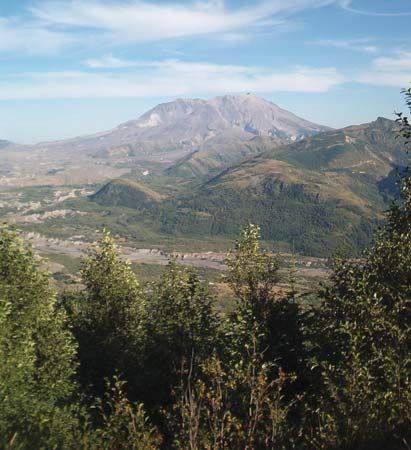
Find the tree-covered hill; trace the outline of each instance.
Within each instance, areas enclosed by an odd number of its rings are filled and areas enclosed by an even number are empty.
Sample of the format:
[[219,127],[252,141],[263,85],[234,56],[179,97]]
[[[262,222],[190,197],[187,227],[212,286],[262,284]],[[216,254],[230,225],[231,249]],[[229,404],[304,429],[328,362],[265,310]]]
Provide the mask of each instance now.
[[164,197],[148,187],[140,183],[134,181],[123,179],[117,179],[108,183],[90,197],[92,200],[102,204],[115,206],[119,205],[131,208],[140,208],[149,207],[154,203],[160,202]]
[[[185,160],[172,175],[189,176],[199,176],[196,183],[189,184],[176,195],[160,198],[155,202],[142,200],[140,189],[134,190],[122,186],[121,191],[113,190],[110,183],[92,198],[105,205],[122,205],[139,211],[133,219],[137,221],[150,218],[154,229],[163,233],[195,236],[214,235],[235,236],[241,228],[250,222],[257,221],[261,226],[263,239],[271,241],[286,243],[299,252],[326,257],[337,250],[355,254],[368,244],[371,231],[385,209],[393,189],[386,190],[384,181],[396,167],[406,163],[401,143],[396,137],[396,123],[379,117],[375,122],[322,133],[286,146],[273,145],[268,139],[257,138],[247,143],[249,154],[259,153],[240,164],[227,168],[215,176],[211,176],[222,162],[215,163],[218,147],[211,152],[200,152]],[[200,182],[208,171],[210,179]],[[166,178],[172,174],[166,171]]]
[[261,136],[255,137],[248,141],[234,140],[230,137],[223,139],[220,135],[219,138],[210,140],[198,150],[184,157],[166,169],[165,174],[169,176],[175,176],[188,179],[203,180],[218,175],[221,171],[249,158],[268,152],[272,152],[275,148],[283,146],[283,142],[279,138]]

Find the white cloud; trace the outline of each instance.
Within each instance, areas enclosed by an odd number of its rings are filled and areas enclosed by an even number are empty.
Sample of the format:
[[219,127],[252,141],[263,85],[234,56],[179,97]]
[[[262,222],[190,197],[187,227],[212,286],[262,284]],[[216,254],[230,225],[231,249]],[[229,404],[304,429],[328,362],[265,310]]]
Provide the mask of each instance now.
[[87,59],[86,64],[89,68],[96,69],[117,69],[135,67],[140,65],[134,61],[116,58],[116,57],[110,55],[100,58]]
[[[411,15],[411,11],[399,12],[381,12],[364,11],[355,7],[353,0],[261,0],[248,6],[229,8],[224,0],[192,0],[184,3],[174,0],[164,3],[157,0],[39,0],[36,4],[19,16],[12,18],[0,17],[0,52],[9,51],[18,51],[35,54],[48,53],[55,53],[75,43],[83,50],[91,45],[102,45],[113,47],[124,44],[160,41],[177,38],[213,35],[228,44],[239,44],[258,30],[270,30],[282,28],[288,23],[288,17],[300,11],[316,8],[336,3],[346,10],[354,13],[381,16],[403,16]],[[369,53],[377,51],[376,46],[361,40],[321,40],[315,42],[319,45],[326,45]]]
[[411,52],[403,51],[397,51],[393,53],[396,55],[392,57],[384,57],[378,58],[374,60],[374,64],[377,69],[384,71],[408,71],[411,76]]
[[409,86],[411,79],[411,52],[403,51],[396,51],[393,56],[376,58],[373,62],[373,66],[372,70],[367,71],[359,75],[356,81],[363,83],[380,86],[389,86],[403,88]]
[[373,40],[369,38],[364,38],[360,39],[347,40],[329,39],[324,39],[311,42],[312,44],[327,47],[331,47],[361,52],[364,53],[375,53],[379,50],[377,46],[372,45]]
[[38,0],[28,9],[21,9],[17,15],[9,18],[0,16],[0,52],[17,52],[35,54],[48,54],[57,53],[71,45],[75,49],[83,51],[100,46],[107,48],[130,44],[169,40],[167,39],[212,35],[228,45],[237,44],[250,36],[257,29],[270,29],[284,27],[286,17],[298,11],[324,6],[338,0],[262,0],[247,7],[227,8],[225,0],[192,0],[188,2],[174,0],[164,3],[159,0]]
[[353,0],[340,0],[340,4],[344,10],[357,14],[370,16],[391,17],[411,16],[411,11],[397,12],[377,12],[359,9],[354,7],[353,4]]
[[55,53],[75,42],[75,38],[65,33],[46,29],[39,26],[33,23],[25,23],[14,20],[5,19],[0,17],[0,51],[29,53],[34,54],[50,54]]
[[126,72],[104,73],[92,72],[54,72],[31,74],[15,79],[3,80],[0,84],[0,99],[72,98],[121,98],[166,96],[171,97],[244,92],[265,93],[285,91],[294,92],[324,92],[344,82],[343,76],[334,68],[316,68],[298,67],[288,72],[274,72],[264,68],[229,65],[219,65],[207,63],[190,63],[173,60],[166,61],[138,62],[135,69]]
[[368,72],[360,75],[355,81],[365,84],[377,86],[395,87],[400,89],[401,88],[406,88],[410,86],[411,78],[411,73],[406,73],[402,72],[398,73],[394,72]]
[[191,3],[157,3],[140,0],[130,2],[118,1],[77,0],[67,2],[57,1],[41,4],[31,10],[32,14],[47,25],[52,26],[56,25],[84,29],[92,29],[106,35],[106,38],[119,43],[131,43],[157,41],[168,39],[209,34],[228,34],[239,32],[243,32],[245,27],[266,26],[272,27],[283,22],[283,17],[301,10],[319,7],[335,2],[337,0],[264,0],[252,6],[244,7],[231,10],[226,7],[224,0],[195,1]]

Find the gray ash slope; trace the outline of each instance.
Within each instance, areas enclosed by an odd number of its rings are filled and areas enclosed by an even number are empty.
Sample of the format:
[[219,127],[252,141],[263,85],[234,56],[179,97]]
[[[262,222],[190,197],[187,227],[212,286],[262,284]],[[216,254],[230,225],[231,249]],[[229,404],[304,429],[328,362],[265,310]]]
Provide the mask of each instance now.
[[[123,152],[127,150],[135,155],[139,153],[165,153],[179,150],[186,154],[199,149],[202,145],[212,142],[223,143],[228,146],[233,142],[249,141],[257,136],[268,136],[282,143],[292,142],[330,129],[329,128],[304,120],[268,101],[253,95],[220,96],[208,101],[199,99],[181,99],[158,105],[137,119],[126,122],[111,130],[87,136],[61,141],[41,143],[36,146],[46,148],[53,152],[58,150],[91,154],[120,148]],[[182,157],[181,153],[175,157]]]

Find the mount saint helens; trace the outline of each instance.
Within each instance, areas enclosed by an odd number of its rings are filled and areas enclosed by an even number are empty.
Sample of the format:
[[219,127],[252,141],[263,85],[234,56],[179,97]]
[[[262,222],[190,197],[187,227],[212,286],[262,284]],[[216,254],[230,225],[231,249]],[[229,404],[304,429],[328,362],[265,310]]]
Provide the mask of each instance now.
[[[12,185],[27,186],[31,185],[92,183],[99,182],[122,175],[133,169],[143,171],[147,170],[158,173],[195,153],[202,151],[209,152],[211,159],[217,160],[217,169],[241,162],[245,157],[261,152],[252,142],[255,137],[267,137],[270,146],[292,142],[329,129],[300,118],[261,98],[251,95],[218,97],[208,101],[197,99],[178,100],[158,105],[137,119],[126,122],[109,131],[61,141],[46,142],[31,146],[19,146],[18,151],[2,154],[3,159],[14,168],[6,179],[0,179],[0,185]],[[13,180],[13,171],[18,175]]]
[[211,100],[179,100],[159,105],[137,119],[125,123],[109,131],[63,141],[41,143],[33,146],[5,146],[0,155],[4,168],[0,174],[0,185],[13,189],[33,189],[48,186],[52,189],[83,188],[81,199],[74,195],[59,203],[59,213],[54,212],[55,203],[40,202],[29,209],[30,214],[48,218],[39,225],[26,227],[45,233],[63,233],[66,238],[73,234],[87,236],[103,225],[111,228],[131,242],[149,237],[150,242],[189,237],[194,240],[232,238],[249,220],[262,226],[263,238],[278,244],[279,248],[292,248],[307,254],[326,255],[342,247],[353,253],[365,245],[393,190],[389,180],[394,171],[405,164],[402,144],[396,137],[395,122],[381,118],[372,123],[335,130],[306,121],[265,100],[252,95],[218,97]]

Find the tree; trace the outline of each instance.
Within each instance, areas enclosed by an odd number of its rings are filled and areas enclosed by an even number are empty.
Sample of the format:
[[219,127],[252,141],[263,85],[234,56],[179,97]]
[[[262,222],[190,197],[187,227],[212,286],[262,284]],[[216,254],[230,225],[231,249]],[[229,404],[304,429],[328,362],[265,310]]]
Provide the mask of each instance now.
[[114,375],[119,374],[128,382],[129,392],[134,397],[136,393],[140,351],[144,341],[144,298],[129,262],[120,259],[116,245],[109,233],[105,233],[103,237],[82,264],[81,273],[85,288],[75,304],[70,306],[73,315],[72,319],[74,332],[79,344],[80,374],[82,382],[85,387],[91,386],[91,395],[103,395],[106,378],[111,379]]
[[73,428],[77,424],[73,397],[75,386],[73,379],[77,368],[76,347],[64,310],[56,308],[55,294],[49,288],[49,275],[40,268],[40,262],[29,247],[24,245],[16,233],[7,226],[0,228],[0,421],[0,447],[5,448],[56,448],[63,449],[69,447]]
[[162,439],[157,429],[151,425],[142,404],[138,403],[130,403],[124,390],[125,383],[115,377],[112,382],[107,383],[104,399],[98,399],[95,407],[99,413],[101,425],[95,428],[88,428],[82,437],[82,444],[81,448],[84,450],[159,450]]
[[[411,142],[411,125],[410,120],[407,116],[402,113],[397,113],[397,122],[400,126],[399,135],[404,139],[404,143],[408,152]],[[411,88],[407,88],[409,89],[403,90],[404,95],[406,104],[411,112]]]
[[[315,443],[318,448],[403,448],[408,448],[411,443],[411,221],[411,178],[406,172],[401,180],[401,203],[394,203],[387,213],[387,222],[376,235],[374,245],[361,261],[336,260],[331,286],[322,293],[323,301],[315,315],[316,329],[314,340],[316,345],[317,373],[323,378],[322,391],[313,394],[320,402],[313,401],[314,421],[321,424]],[[401,135],[406,138],[410,136],[408,120],[400,114]],[[411,97],[411,90],[406,95]]]
[[191,369],[182,380],[174,418],[177,422],[175,434],[177,438],[176,448],[205,449],[277,449],[288,440],[287,424],[294,399],[291,387],[295,376],[286,373],[282,367],[297,369],[302,344],[300,340],[298,308],[292,297],[278,292],[277,285],[279,281],[277,260],[260,248],[258,226],[250,225],[243,232],[234,249],[227,254],[228,273],[225,280],[230,284],[237,301],[237,308],[225,323],[223,350],[202,362],[200,373],[193,373]]
[[145,384],[147,393],[152,397],[146,399],[146,404],[168,406],[172,400],[172,392],[179,382],[181,373],[191,365],[196,373],[200,362],[205,360],[218,347],[219,341],[218,320],[213,308],[213,300],[205,283],[200,280],[198,274],[195,270],[182,266],[171,260],[167,271],[158,284],[152,286],[152,292],[147,302],[147,327],[148,345],[145,352],[146,358],[144,364],[147,375]]
[[175,405],[172,418],[175,422],[174,435],[174,444],[176,449],[205,450],[218,450],[229,449],[233,450],[278,449],[288,441],[288,414],[292,404],[284,400],[283,386],[290,380],[284,372],[280,371],[277,378],[273,380],[269,364],[265,363],[262,356],[253,351],[248,358],[238,365],[234,360],[228,363],[214,356],[202,363],[202,376],[195,379],[190,371],[182,384],[178,400]]
[[249,351],[252,346],[257,345],[256,354],[264,354],[264,360],[277,364],[277,370],[280,366],[287,372],[293,372],[298,370],[301,362],[303,346],[300,324],[299,306],[295,300],[293,292],[286,294],[278,288],[279,278],[278,270],[279,266],[278,261],[271,255],[260,248],[260,231],[258,226],[250,225],[243,230],[240,240],[236,242],[234,250],[229,252],[227,258],[228,274],[226,279],[233,291],[237,301],[237,307],[231,319],[231,328],[230,337],[239,344],[239,352],[245,349]]

